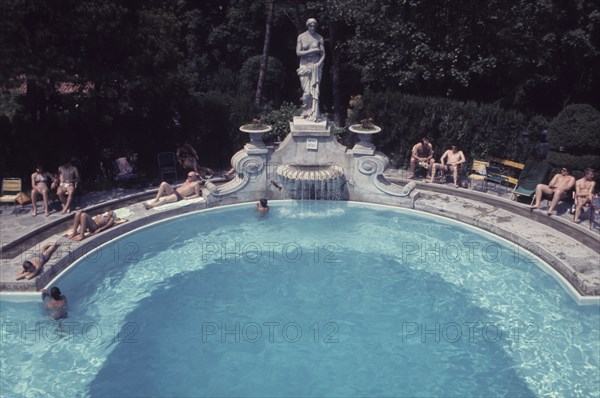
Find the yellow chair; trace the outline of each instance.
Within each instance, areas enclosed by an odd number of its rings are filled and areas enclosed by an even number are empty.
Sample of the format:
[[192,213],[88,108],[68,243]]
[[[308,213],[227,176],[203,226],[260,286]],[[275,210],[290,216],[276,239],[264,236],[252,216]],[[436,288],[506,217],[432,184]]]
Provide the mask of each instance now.
[[482,186],[487,176],[487,167],[489,166],[489,162],[482,161],[478,160],[473,160],[470,172],[468,176],[470,186],[473,181],[480,181]]
[[[20,178],[4,178],[2,181],[2,192],[0,198],[0,203],[13,203],[13,205],[16,205],[16,200],[18,195],[22,189],[22,182]],[[16,209],[16,206],[13,210],[13,213]]]

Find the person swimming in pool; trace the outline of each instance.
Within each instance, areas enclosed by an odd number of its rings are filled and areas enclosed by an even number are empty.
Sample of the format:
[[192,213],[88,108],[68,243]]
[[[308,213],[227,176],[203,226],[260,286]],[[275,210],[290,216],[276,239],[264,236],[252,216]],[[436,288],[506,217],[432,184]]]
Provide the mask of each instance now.
[[[68,237],[74,240],[82,240],[85,236],[85,232],[89,231],[93,234],[96,234],[110,228],[113,224],[114,226],[115,218],[113,210],[91,217],[87,212],[77,212],[74,217],[74,221],[71,234]],[[80,230],[79,235],[78,234],[78,229]]]
[[155,207],[181,200],[190,199],[201,197],[202,184],[206,181],[193,171],[188,173],[187,179],[183,184],[176,188],[174,188],[166,182],[162,182],[158,190],[156,198],[151,203],[145,202],[143,203],[144,207],[148,210]]
[[269,211],[269,208],[267,199],[263,198],[262,198],[257,202],[256,207],[256,211],[258,211],[262,213],[265,213]]
[[38,275],[41,271],[43,269],[43,265],[48,261],[52,254],[56,249],[59,245],[59,243],[54,243],[52,244],[48,244],[43,247],[41,253],[30,254],[27,259],[23,263],[23,269],[16,275],[16,280],[27,279],[31,279]]
[[62,293],[58,287],[52,287],[49,293],[46,289],[41,289],[42,295],[42,300],[49,296],[50,300],[46,301],[44,304],[45,309],[47,310],[52,318],[56,320],[67,317],[67,298]]

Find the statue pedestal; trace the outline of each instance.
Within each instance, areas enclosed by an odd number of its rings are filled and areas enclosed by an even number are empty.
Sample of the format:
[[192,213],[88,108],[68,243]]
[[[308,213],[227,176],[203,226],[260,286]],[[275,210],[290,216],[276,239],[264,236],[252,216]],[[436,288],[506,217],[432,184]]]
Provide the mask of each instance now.
[[310,121],[298,116],[294,116],[293,121],[294,122],[290,122],[290,127],[291,135],[295,137],[302,136],[329,136],[332,128],[328,125],[328,121],[325,119],[321,121],[317,122]]

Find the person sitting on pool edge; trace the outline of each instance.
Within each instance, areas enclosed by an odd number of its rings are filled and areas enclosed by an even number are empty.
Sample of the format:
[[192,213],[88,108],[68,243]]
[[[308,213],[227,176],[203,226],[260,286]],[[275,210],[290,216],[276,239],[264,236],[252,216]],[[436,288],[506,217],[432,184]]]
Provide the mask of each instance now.
[[407,179],[413,179],[415,172],[415,165],[419,164],[418,165],[422,167],[427,169],[426,181],[428,178],[434,163],[434,151],[432,145],[427,137],[423,137],[420,142],[414,145],[412,149],[410,163],[410,174]]
[[436,172],[436,168],[437,169],[447,172],[451,171],[453,173],[454,187],[459,189],[458,180],[458,171],[466,160],[464,155],[462,151],[458,150],[456,145],[452,144],[449,149],[445,152],[440,159],[440,163],[434,163],[432,166],[431,176],[430,180],[426,180],[426,182],[434,182]]
[[16,275],[16,280],[27,279],[31,279],[38,275],[41,271],[43,269],[43,265],[48,261],[52,254],[56,249],[59,245],[57,242],[52,244],[48,244],[43,247],[41,253],[36,253],[29,255],[27,259],[23,263],[23,269]]
[[151,203],[144,202],[143,204],[146,210],[169,203],[171,203],[186,199],[191,199],[201,197],[201,193],[202,185],[204,182],[197,173],[192,171],[188,173],[187,179],[183,184],[176,188],[174,188],[166,182],[162,182],[158,190],[156,198]]
[[51,300],[45,302],[44,307],[50,314],[56,320],[67,317],[67,298],[62,293],[58,287],[52,287],[49,293],[46,289],[41,289],[42,295],[42,299],[44,299],[48,296],[50,296]]
[[[99,233],[109,228],[114,225],[115,219],[114,213],[112,210],[102,214],[91,217],[88,213],[80,211],[75,214],[72,231],[68,238],[75,240],[82,240],[85,236],[85,232],[89,231],[93,234]],[[78,237],[78,229],[80,230]]]
[[[582,208],[587,204],[592,202],[594,198],[595,181],[594,180],[594,170],[590,168],[586,168],[584,171],[584,176],[580,179],[576,181],[575,188],[575,204],[576,208],[573,220],[574,223],[580,223],[580,216]],[[590,211],[594,211],[593,209]]]
[[530,209],[538,209],[544,194],[551,197],[551,203],[547,211],[547,215],[552,216],[554,209],[562,199],[566,198],[566,193],[572,189],[576,182],[574,177],[569,174],[569,168],[565,167],[562,167],[560,173],[557,173],[547,185],[543,184],[539,184],[536,186],[535,197],[535,204],[530,205]]
[[269,208],[267,199],[263,198],[262,197],[256,205],[256,211],[258,211],[264,213],[269,211]]

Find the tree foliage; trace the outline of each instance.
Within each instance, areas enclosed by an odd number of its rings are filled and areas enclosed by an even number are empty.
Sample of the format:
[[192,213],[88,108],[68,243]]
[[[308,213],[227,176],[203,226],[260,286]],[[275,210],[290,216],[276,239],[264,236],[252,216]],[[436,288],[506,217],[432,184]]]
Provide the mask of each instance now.
[[597,170],[600,169],[600,112],[589,105],[583,104],[575,104],[567,107],[556,116],[549,125],[548,134],[548,140],[553,149],[549,154],[549,161],[556,166],[569,166],[574,169],[579,171],[583,170],[587,167],[591,167]]
[[[73,155],[82,159],[85,179],[96,179],[98,164],[109,155],[139,153],[139,167],[151,174],[156,172],[156,152],[174,149],[176,140],[191,140],[208,166],[221,167],[247,138],[238,132],[238,127],[260,114],[281,118],[274,113],[283,102],[293,103],[282,108],[282,115],[298,104],[301,92],[297,76],[296,38],[308,17],[317,17],[327,52],[321,89],[322,110],[343,125],[343,106],[352,95],[365,93],[365,105],[392,135],[381,138],[382,151],[404,151],[424,130],[429,132],[443,145],[451,140],[463,142],[475,156],[505,149],[520,157],[516,144],[527,135],[525,153],[543,136],[546,120],[571,103],[587,103],[599,108],[600,13],[592,0],[437,1],[415,0],[275,0],[263,107],[252,105],[256,79],[254,61],[263,51],[268,2],[251,0],[170,1],[156,0],[95,0],[65,1],[43,0],[4,0],[0,2],[0,127],[2,135],[0,166],[3,174],[26,175],[39,160],[51,170]],[[502,125],[509,140],[494,133]],[[45,143],[31,148],[30,142]],[[538,112],[545,116],[529,119]]]

